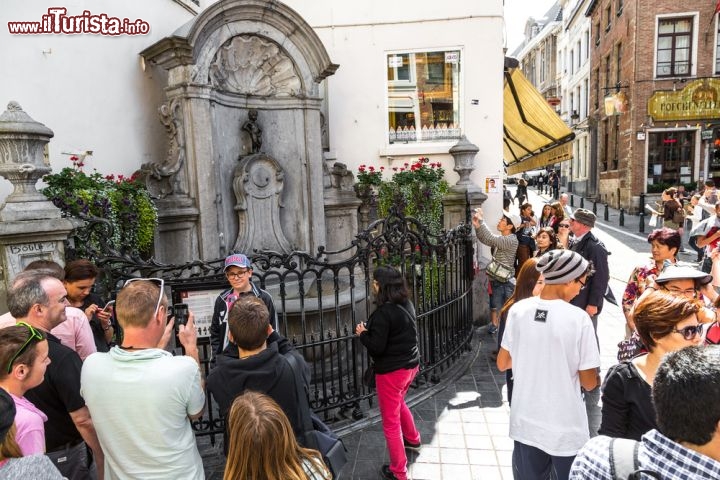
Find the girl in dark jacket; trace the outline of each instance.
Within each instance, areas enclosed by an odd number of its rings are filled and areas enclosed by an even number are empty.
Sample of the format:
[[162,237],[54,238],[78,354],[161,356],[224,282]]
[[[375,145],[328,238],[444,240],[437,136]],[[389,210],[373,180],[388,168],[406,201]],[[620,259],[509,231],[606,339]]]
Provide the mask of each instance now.
[[379,267],[373,273],[372,289],[377,306],[366,324],[361,323],[357,325],[356,332],[361,342],[367,349],[375,365],[377,398],[382,420],[384,434],[389,451],[390,465],[383,465],[381,474],[386,479],[407,480],[407,460],[405,449],[418,450],[420,446],[420,434],[416,428],[412,414],[405,402],[405,397],[411,383],[419,370],[419,356],[417,331],[414,308],[409,299],[408,289],[400,272],[391,267]]

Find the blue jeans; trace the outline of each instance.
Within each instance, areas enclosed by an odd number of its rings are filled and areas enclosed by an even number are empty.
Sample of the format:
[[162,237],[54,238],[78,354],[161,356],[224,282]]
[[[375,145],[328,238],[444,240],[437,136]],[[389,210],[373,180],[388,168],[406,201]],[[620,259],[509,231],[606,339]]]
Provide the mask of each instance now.
[[492,295],[490,297],[490,309],[499,312],[507,300],[512,294],[514,290],[514,284],[510,282],[499,282],[495,280],[491,280]]

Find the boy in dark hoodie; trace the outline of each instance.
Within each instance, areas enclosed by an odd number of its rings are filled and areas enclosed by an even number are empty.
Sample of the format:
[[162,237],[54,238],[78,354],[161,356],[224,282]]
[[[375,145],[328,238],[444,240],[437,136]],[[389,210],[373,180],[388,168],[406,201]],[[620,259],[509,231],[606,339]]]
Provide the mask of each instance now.
[[[229,341],[237,346],[237,350],[227,349],[217,357],[217,365],[211,372],[207,379],[207,388],[219,405],[220,414],[225,418],[234,399],[247,390],[263,393],[273,398],[280,406],[288,417],[295,433],[298,438],[303,431],[299,413],[299,404],[295,381],[304,381],[307,385],[309,378],[309,370],[302,357],[293,349],[288,340],[277,333],[269,322],[269,312],[262,299],[252,296],[238,298],[229,313]],[[284,355],[295,355],[304,367],[304,378],[296,380],[293,371],[285,359]],[[225,452],[227,455],[227,430],[225,436]]]

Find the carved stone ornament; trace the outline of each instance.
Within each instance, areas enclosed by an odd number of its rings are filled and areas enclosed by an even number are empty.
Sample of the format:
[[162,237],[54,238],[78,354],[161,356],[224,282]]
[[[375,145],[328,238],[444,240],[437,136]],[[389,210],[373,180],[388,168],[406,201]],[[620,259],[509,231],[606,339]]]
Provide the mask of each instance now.
[[299,76],[296,74],[292,60],[283,52],[277,44],[253,35],[240,35],[232,38],[219,48],[211,64],[209,73],[211,84],[217,89],[232,93],[270,97],[297,96],[301,93],[302,86]]
[[235,208],[238,213],[238,236],[234,247],[235,251],[249,252],[255,249],[289,253],[292,249],[290,243],[283,232],[279,214],[282,204],[282,193],[284,185],[284,172],[276,160],[265,154],[260,153],[246,156],[241,159],[234,172],[233,187],[237,202]]
[[164,198],[175,192],[175,177],[185,163],[185,137],[182,105],[179,99],[172,99],[159,107],[160,120],[165,128],[168,139],[168,151],[163,163],[147,163],[142,165],[139,173],[144,179],[150,195],[154,198]]

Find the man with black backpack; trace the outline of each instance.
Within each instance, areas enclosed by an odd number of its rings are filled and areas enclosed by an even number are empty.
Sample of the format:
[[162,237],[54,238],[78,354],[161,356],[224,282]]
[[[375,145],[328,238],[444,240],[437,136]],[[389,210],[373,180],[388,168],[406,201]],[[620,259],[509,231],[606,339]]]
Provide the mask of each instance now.
[[720,381],[720,346],[697,347],[693,346],[668,354],[660,365],[654,379],[652,396],[659,428],[651,430],[643,436],[640,442],[603,436],[594,437],[578,452],[571,469],[569,480],[664,479],[683,480],[720,478]]

